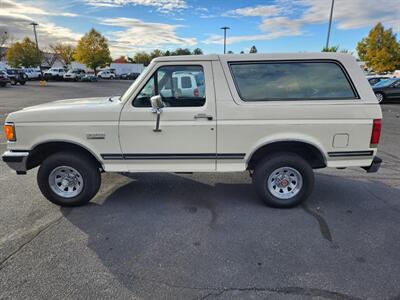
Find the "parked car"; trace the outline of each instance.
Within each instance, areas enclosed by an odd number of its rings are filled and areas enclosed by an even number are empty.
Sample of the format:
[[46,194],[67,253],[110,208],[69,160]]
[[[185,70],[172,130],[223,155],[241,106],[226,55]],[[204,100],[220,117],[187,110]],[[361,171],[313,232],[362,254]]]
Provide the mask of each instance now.
[[28,80],[32,80],[41,79],[41,75],[42,77],[40,70],[39,70],[32,68],[27,68],[23,69],[23,71],[27,76],[28,78]]
[[172,84],[165,85],[160,91],[160,95],[164,97],[171,97],[173,94],[180,97],[197,97],[201,99],[204,95],[205,90],[203,81],[201,86],[197,84],[201,82],[197,82],[195,74],[190,73],[186,72],[175,72],[172,78]]
[[388,75],[374,75],[372,76],[367,76],[367,79],[371,86],[375,85],[376,84],[381,81],[386,80],[392,77]]
[[17,85],[18,82],[21,85],[25,85],[25,84],[28,79],[28,77],[23,70],[19,69],[7,69],[6,71],[12,85]]
[[127,73],[123,74],[120,75],[120,79],[129,80],[135,80],[140,74],[141,73],[132,72],[131,73]]
[[84,75],[81,79],[81,81],[87,81],[89,82],[98,81],[98,77],[93,74],[88,74]]
[[110,71],[108,70],[103,70],[99,72],[97,76],[99,77],[97,78],[104,79],[111,79],[111,80],[116,78],[116,75]]
[[372,87],[373,90],[379,103],[383,103],[385,100],[392,99],[400,98],[400,78],[391,78],[386,80],[379,82],[373,86]]
[[80,69],[72,69],[63,75],[64,80],[71,81],[76,81],[80,80],[84,77],[86,73],[84,70]]
[[44,78],[47,80],[62,80],[65,73],[65,70],[62,68],[52,68],[44,72]]
[[12,83],[11,82],[7,75],[6,71],[0,70],[0,85],[1,87],[5,87],[8,83]]
[[[64,206],[82,205],[90,201],[99,190],[102,172],[229,172],[248,171],[259,196],[267,204],[274,207],[291,207],[305,201],[313,190],[314,180],[313,170],[326,167],[341,168],[360,166],[368,172],[377,172],[382,160],[376,156],[380,135],[382,112],[377,100],[356,61],[351,55],[335,53],[293,53],[291,54],[207,55],[164,57],[153,59],[150,65],[121,97],[103,97],[58,101],[10,113],[7,117],[4,130],[8,141],[3,160],[19,174],[24,174],[30,169],[40,166],[37,174],[39,187],[45,197],[54,203]],[[182,78],[186,75],[197,74],[200,82],[202,77],[205,88],[203,95],[173,93],[165,96],[160,92],[173,85],[174,78]]]

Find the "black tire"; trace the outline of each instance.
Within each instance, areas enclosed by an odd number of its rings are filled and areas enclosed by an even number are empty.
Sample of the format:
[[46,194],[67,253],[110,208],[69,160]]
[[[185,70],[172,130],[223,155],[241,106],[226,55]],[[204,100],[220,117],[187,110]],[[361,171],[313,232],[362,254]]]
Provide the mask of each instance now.
[[20,81],[20,85],[25,85],[26,81]]
[[2,87],[6,87],[6,83],[0,83],[1,88]]
[[16,79],[11,79],[11,85],[17,85],[17,83]]
[[[100,188],[101,180],[101,176],[99,168],[95,161],[89,156],[79,153],[60,152],[52,155],[43,161],[38,171],[37,180],[39,187],[43,195],[50,201],[55,204],[62,206],[79,206],[88,203],[96,194]],[[54,192],[49,183],[49,176],[54,169],[61,166],[71,167],[78,171],[82,177],[83,181],[83,187],[81,192],[74,197],[69,198],[63,197]]]
[[[252,178],[257,192],[261,199],[269,206],[279,208],[289,208],[297,205],[306,200],[313,190],[314,182],[314,174],[312,168],[308,162],[298,155],[290,153],[276,153],[259,162],[256,166]],[[285,167],[288,167],[297,171],[301,175],[302,183],[301,187],[295,195],[287,199],[279,198],[272,194],[268,186],[268,180],[275,170]],[[292,173],[288,176],[294,175]],[[271,183],[273,180],[271,177]],[[282,191],[281,189],[278,193]],[[286,185],[287,181],[285,181]]]
[[384,94],[380,92],[376,92],[375,95],[378,100],[379,103],[383,103],[385,99],[385,95]]

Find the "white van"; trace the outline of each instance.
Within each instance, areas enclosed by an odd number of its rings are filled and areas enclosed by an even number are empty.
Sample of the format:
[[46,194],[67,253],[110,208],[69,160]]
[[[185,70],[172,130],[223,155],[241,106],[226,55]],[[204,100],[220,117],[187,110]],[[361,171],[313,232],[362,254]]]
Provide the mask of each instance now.
[[352,55],[332,53],[294,53],[285,54],[216,55],[174,56],[156,58],[121,97],[104,97],[64,100],[23,109],[8,115],[5,126],[8,150],[3,155],[3,160],[19,174],[26,174],[27,170],[40,166],[38,173],[38,184],[44,196],[54,203],[65,206],[81,205],[88,202],[97,192],[100,186],[102,172],[227,172],[248,171],[262,200],[273,207],[291,207],[304,201],[313,190],[314,178],[313,169],[326,168],[362,167],[368,172],[377,172],[382,160],[376,156],[381,126],[381,109],[369,84]]

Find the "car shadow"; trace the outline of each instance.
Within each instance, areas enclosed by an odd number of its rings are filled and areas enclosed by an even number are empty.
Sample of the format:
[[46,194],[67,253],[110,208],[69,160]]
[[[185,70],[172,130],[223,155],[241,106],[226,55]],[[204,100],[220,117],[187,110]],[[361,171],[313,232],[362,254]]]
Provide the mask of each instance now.
[[[389,240],[400,240],[397,225],[400,209],[396,201],[399,190],[387,186],[381,183],[371,183],[322,174],[316,176],[315,190],[309,200],[304,205],[291,209],[275,209],[267,207],[257,197],[250,181],[245,174],[212,174],[186,175],[164,174],[125,174],[128,181],[115,189],[104,198],[97,198],[93,204],[77,208],[61,208],[62,213],[67,220],[87,235],[87,245],[121,284],[137,296],[145,298],[172,298],[199,297],[208,291],[238,290],[248,288],[274,292],[277,287],[297,287],[289,292],[284,289],[277,291],[299,295],[320,296],[334,292],[321,288],[327,285],[326,278],[339,291],[343,291],[343,296],[365,296],[369,293],[389,293],[394,282],[382,275],[382,283],[378,280],[382,265],[389,265],[400,258],[400,247],[396,244],[387,244]],[[319,274],[314,281],[304,280],[311,274]],[[369,272],[362,272],[362,265],[369,262]],[[365,295],[354,295],[362,285]],[[374,281],[364,273],[376,274]],[[374,238],[376,243],[371,250],[370,240]],[[343,281],[344,276],[352,278],[351,282]]]

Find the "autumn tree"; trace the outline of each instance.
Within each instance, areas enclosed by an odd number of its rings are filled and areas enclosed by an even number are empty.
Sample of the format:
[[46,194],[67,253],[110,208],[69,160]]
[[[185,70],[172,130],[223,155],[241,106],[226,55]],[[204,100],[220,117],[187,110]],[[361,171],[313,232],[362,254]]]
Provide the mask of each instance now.
[[94,70],[95,74],[97,74],[97,69],[100,67],[104,67],[112,61],[108,44],[107,39],[94,29],[92,29],[87,33],[79,40],[74,57],[78,61],[86,65]]
[[392,71],[400,67],[400,45],[397,41],[396,37],[391,28],[385,29],[381,23],[378,23],[369,33],[367,37],[363,38],[357,45],[358,57],[367,63],[369,67],[378,72]]
[[29,67],[34,67],[40,65],[44,53],[39,52],[39,56],[37,52],[36,44],[27,37],[21,42],[16,42],[11,45],[8,49],[6,55],[6,59],[9,65],[13,67],[22,67],[20,66]]
[[[0,34],[0,48],[6,47],[5,46],[9,40],[10,37],[8,33],[7,32],[3,32],[5,33]],[[5,52],[4,49],[0,49],[0,60],[5,56]]]
[[151,59],[151,55],[143,51],[136,53],[133,59],[135,63],[140,63],[146,66],[150,63]]
[[256,47],[257,46],[253,45],[250,50],[249,53],[257,53],[258,52]]
[[150,54],[151,59],[162,56],[164,56],[164,54],[160,49],[157,49],[153,50]]
[[70,65],[73,60],[74,62],[74,58],[75,52],[76,50],[74,46],[73,46],[69,44],[58,43],[50,45],[50,49],[53,51],[56,58],[60,60],[64,65]]

